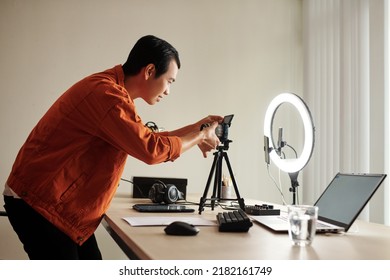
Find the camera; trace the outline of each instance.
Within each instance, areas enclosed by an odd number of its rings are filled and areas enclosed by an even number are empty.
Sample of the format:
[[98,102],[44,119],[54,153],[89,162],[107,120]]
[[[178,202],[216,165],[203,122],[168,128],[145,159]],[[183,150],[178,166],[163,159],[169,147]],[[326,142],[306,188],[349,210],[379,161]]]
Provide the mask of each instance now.
[[221,143],[225,143],[228,139],[228,131],[231,124],[232,118],[233,120],[234,114],[225,116],[221,124],[219,124],[215,130],[215,132]]
[[[225,116],[221,124],[220,124],[216,127],[215,132],[216,135],[219,139],[221,143],[224,143],[228,141],[228,130],[231,124],[231,122],[234,116],[232,113],[231,115],[229,115]],[[201,129],[201,130],[206,127],[210,126],[210,124],[202,124]]]

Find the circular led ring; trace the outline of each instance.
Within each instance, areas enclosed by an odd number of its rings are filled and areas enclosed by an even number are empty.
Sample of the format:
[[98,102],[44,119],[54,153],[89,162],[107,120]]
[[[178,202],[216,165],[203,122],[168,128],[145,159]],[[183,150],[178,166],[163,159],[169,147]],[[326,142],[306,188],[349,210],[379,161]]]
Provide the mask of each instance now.
[[[315,131],[311,114],[305,102],[297,95],[290,93],[282,93],[275,97],[268,106],[265,116],[264,123],[264,135],[270,139],[269,143],[270,157],[276,166],[287,173],[291,173],[298,172],[304,168],[310,159],[314,148],[314,131]],[[299,157],[295,159],[283,159],[277,154],[272,135],[272,129],[274,117],[277,110],[282,103],[290,103],[297,109],[302,119],[304,127],[304,135],[305,135],[303,151]]]

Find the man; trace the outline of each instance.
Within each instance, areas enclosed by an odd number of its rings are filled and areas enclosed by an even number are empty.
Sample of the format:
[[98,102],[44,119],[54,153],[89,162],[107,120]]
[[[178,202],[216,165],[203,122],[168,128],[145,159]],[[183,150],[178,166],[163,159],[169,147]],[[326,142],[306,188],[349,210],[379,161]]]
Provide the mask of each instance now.
[[[145,36],[138,40],[131,51],[126,63],[87,77],[70,87],[52,106],[37,124],[18,153],[4,190],[5,208],[11,223],[30,259],[102,259],[94,233],[110,203],[117,187],[128,155],[149,164],[154,164],[175,160],[184,152],[197,145],[204,156],[219,144],[219,140],[215,133],[215,129],[222,116],[209,116],[193,124],[171,132],[154,132],[144,125],[136,111],[134,100],[140,98],[153,105],[169,94],[171,84],[175,81],[180,64],[178,53],[169,43],[154,36]],[[202,124],[212,124],[201,130]]]

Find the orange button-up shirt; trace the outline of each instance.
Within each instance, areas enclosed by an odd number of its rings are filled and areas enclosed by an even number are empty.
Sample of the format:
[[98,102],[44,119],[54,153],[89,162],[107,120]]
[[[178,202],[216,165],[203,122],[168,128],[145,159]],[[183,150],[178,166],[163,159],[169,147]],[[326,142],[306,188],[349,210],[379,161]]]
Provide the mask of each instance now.
[[63,94],[52,106],[33,129],[18,154],[7,182],[9,187],[33,208],[70,237],[78,244],[82,244],[96,229],[109,205],[118,185],[128,155],[150,164],[172,161],[180,156],[181,140],[177,137],[169,136],[165,133],[154,133],[145,127],[138,115],[133,101],[124,87],[124,76],[121,64],[101,73],[97,73],[85,78],[74,85]]

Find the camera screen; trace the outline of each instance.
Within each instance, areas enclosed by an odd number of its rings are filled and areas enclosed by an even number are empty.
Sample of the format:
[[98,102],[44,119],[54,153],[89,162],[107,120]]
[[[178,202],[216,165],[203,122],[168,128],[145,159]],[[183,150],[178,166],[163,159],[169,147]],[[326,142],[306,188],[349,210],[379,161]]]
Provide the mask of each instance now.
[[229,125],[229,127],[234,116],[233,114],[229,115],[228,115],[224,117],[223,122],[224,123]]

